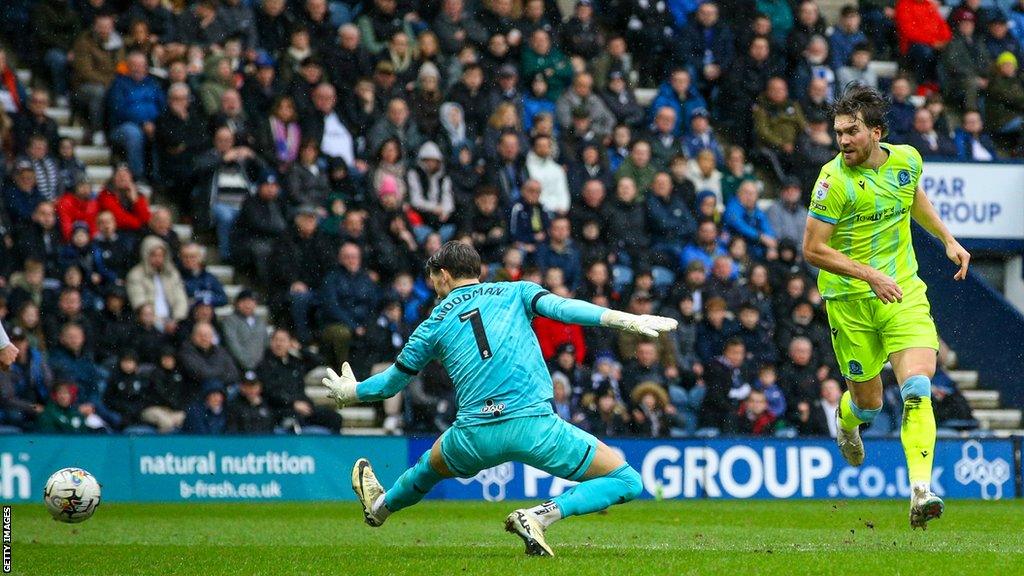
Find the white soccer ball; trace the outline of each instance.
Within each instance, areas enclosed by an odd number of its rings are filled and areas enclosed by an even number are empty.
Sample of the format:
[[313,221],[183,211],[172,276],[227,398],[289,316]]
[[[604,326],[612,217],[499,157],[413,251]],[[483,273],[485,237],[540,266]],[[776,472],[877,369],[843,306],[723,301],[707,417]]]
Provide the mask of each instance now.
[[48,511],[55,520],[67,523],[77,523],[85,521],[91,517],[100,503],[101,497],[101,487],[95,478],[88,472],[79,468],[64,468],[52,474],[45,485],[44,494],[44,502]]

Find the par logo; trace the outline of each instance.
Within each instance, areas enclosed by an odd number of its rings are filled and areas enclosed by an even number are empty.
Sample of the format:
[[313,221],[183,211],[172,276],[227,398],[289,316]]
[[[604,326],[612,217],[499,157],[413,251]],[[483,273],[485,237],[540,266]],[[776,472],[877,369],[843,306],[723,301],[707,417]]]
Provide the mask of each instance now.
[[897,179],[900,186],[903,186],[909,184],[911,180],[911,177],[909,171],[905,169],[901,169],[897,175]]
[[956,480],[965,486],[975,482],[980,486],[982,499],[997,500],[1002,498],[1003,486],[1010,478],[1010,466],[1008,462],[1000,457],[990,461],[985,459],[982,444],[974,439],[964,443],[962,447],[962,458],[955,464],[954,471]]
[[819,181],[814,193],[815,200],[821,201],[827,197],[830,187],[830,183],[825,180]]
[[481,471],[471,478],[456,478],[461,484],[468,485],[478,481],[482,487],[482,496],[487,501],[496,502],[505,500],[506,494],[506,486],[515,478],[515,470],[512,463],[505,463],[498,466]]

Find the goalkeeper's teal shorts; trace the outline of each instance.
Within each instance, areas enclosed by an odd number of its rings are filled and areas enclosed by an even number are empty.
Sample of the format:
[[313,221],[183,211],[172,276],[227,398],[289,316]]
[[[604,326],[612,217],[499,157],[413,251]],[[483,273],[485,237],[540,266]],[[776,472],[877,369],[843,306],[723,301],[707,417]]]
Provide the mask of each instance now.
[[471,425],[453,426],[443,433],[441,439],[441,453],[447,466],[457,477],[468,478],[475,476],[480,471],[511,461],[520,462],[566,480],[578,480],[588,469],[595,456],[599,441],[595,437],[553,414],[512,418]]

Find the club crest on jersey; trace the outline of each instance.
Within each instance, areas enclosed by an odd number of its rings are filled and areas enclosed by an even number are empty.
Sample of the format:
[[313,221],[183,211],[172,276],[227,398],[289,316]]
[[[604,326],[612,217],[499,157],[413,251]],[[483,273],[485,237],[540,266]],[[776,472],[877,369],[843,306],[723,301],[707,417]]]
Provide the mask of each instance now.
[[858,376],[863,375],[863,368],[860,362],[853,360],[849,360],[849,371],[850,375],[854,376]]
[[818,184],[815,190],[814,195],[816,200],[820,201],[825,199],[829,191],[830,187],[830,183],[824,180],[818,182]]
[[911,177],[909,171],[905,169],[901,169],[897,175],[898,184],[901,186],[909,184],[911,180]]

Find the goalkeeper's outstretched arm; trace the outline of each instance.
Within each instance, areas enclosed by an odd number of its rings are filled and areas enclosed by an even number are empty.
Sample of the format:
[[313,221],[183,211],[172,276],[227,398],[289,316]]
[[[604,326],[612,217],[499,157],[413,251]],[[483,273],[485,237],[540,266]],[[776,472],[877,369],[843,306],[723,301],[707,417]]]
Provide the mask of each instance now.
[[329,389],[329,396],[335,399],[340,407],[359,402],[367,402],[380,401],[395,395],[406,387],[412,380],[415,375],[402,370],[397,363],[390,366],[385,370],[373,376],[362,382],[356,380],[348,362],[342,364],[341,374],[336,373],[333,369],[328,369],[328,375],[322,379],[322,383]]
[[678,325],[678,321],[666,317],[651,315],[637,315],[602,307],[580,300],[566,298],[545,292],[541,292],[535,296],[532,304],[534,313],[558,321],[586,326],[603,326],[640,334],[651,337],[657,337],[660,333],[674,330]]

